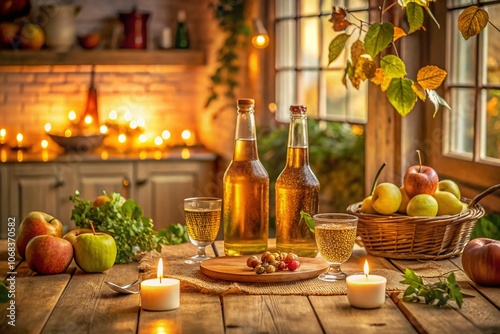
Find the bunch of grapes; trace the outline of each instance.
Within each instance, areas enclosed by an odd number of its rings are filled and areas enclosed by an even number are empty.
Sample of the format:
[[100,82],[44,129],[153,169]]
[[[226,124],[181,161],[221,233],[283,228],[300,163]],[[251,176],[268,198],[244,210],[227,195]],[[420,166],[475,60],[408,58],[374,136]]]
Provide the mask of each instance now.
[[255,273],[259,274],[268,273],[273,273],[276,271],[282,271],[287,269],[291,271],[295,271],[300,267],[300,263],[296,254],[292,253],[282,253],[284,252],[272,253],[267,251],[262,254],[260,261],[256,255],[250,256],[247,260],[247,266],[254,269]]

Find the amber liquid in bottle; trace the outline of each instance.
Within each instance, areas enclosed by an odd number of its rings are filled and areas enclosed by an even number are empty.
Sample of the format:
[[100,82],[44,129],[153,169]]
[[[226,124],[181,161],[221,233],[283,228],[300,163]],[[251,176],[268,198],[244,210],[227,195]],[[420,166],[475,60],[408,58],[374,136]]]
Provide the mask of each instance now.
[[278,251],[287,252],[292,252],[302,257],[316,257],[318,250],[314,235],[304,222],[300,222],[301,218],[300,211],[307,212],[312,216],[318,212],[320,184],[309,165],[309,155],[305,106],[291,106],[291,118],[286,165],[276,182],[276,243]]
[[267,250],[269,218],[269,177],[267,172],[258,157],[253,117],[253,104],[251,113],[240,105],[237,125],[235,145],[233,159],[225,173],[223,181],[223,210],[224,244],[225,255],[232,256],[261,253]]

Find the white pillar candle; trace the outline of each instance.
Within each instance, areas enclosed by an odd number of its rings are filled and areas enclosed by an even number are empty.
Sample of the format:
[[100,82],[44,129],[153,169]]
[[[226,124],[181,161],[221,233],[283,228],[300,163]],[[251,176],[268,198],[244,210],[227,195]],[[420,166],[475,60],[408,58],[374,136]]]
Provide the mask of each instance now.
[[176,309],[180,306],[180,281],[176,279],[167,279],[163,278],[163,270],[162,259],[159,259],[157,279],[151,279],[141,282],[141,289],[140,293],[141,299],[141,308],[145,310],[156,311],[164,311]]
[[355,307],[368,309],[381,307],[385,303],[386,287],[387,278],[376,275],[369,275],[368,261],[365,261],[364,275],[351,275],[346,278],[347,288],[347,297],[350,304]]

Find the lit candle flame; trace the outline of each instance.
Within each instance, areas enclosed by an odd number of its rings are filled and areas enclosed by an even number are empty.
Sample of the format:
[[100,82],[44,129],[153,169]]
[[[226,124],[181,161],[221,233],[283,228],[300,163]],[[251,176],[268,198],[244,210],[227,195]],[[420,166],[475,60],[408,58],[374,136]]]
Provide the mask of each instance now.
[[160,258],[158,263],[157,274],[157,278],[159,278],[160,282],[160,284],[163,277],[163,263],[162,258]]
[[127,136],[124,134],[119,134],[118,139],[119,142],[121,143],[125,143],[127,139]]
[[115,110],[111,110],[111,112],[109,114],[109,119],[114,120],[116,120],[118,115],[117,116],[117,112]]
[[16,139],[19,147],[20,145],[21,147],[23,139],[23,135],[22,133],[18,133],[16,137]]
[[47,133],[51,131],[51,123],[47,122],[44,126],[44,128]]
[[106,134],[108,131],[108,127],[106,125],[102,125],[100,128],[101,135],[102,134]]
[[6,135],[6,131],[3,127],[1,130],[0,128],[0,137],[5,137]]
[[86,116],[85,117],[84,122],[88,125],[92,124],[93,120],[92,116],[88,115]]
[[74,110],[72,110],[68,113],[68,117],[70,121],[74,121],[76,118],[76,112],[75,114]]
[[367,260],[365,260],[364,267],[364,273],[367,279],[368,279],[369,270],[369,266]]
[[181,136],[184,140],[188,140],[191,136],[191,132],[190,131],[186,129],[185,131],[184,129],[181,135]]
[[45,149],[48,147],[48,141],[45,139],[41,141],[41,146],[44,150]]

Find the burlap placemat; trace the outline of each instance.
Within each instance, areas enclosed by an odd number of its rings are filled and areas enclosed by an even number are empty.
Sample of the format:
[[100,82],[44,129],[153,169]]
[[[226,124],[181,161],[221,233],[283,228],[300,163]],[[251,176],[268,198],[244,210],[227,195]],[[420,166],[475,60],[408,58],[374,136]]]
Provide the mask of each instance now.
[[[157,277],[157,265],[160,255],[164,263],[164,276],[181,280],[181,291],[196,291],[201,293],[222,295],[229,294],[253,294],[264,295],[268,294],[291,295],[339,295],[347,293],[346,282],[325,282],[315,278],[291,282],[269,283],[251,283],[233,282],[213,279],[202,274],[198,265],[185,265],[184,260],[196,253],[196,247],[190,243],[172,246],[164,246],[161,254],[156,252],[144,253],[139,260],[139,270],[144,272],[144,279]],[[362,272],[364,260],[368,257],[370,265],[370,273],[387,277],[387,291],[405,291],[405,286],[399,283],[402,279],[401,273],[387,267],[387,263],[384,259],[368,256],[364,249],[356,246],[349,261],[342,265],[342,269],[347,275]],[[216,241],[219,254],[223,255],[222,241]],[[212,250],[207,246],[207,254],[213,255]],[[246,262],[242,262],[242,266],[246,266]]]

